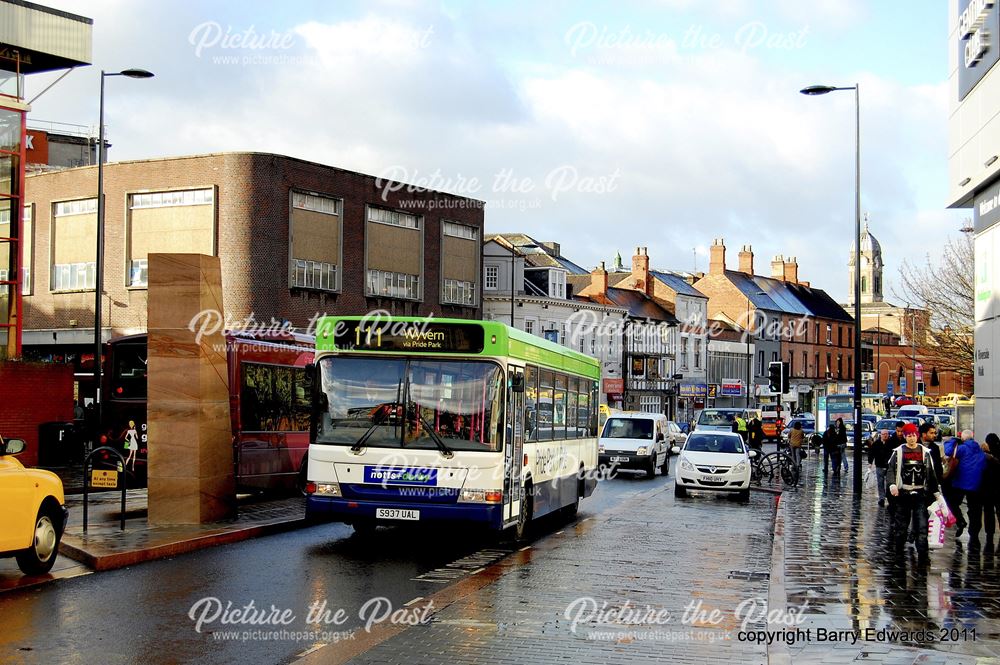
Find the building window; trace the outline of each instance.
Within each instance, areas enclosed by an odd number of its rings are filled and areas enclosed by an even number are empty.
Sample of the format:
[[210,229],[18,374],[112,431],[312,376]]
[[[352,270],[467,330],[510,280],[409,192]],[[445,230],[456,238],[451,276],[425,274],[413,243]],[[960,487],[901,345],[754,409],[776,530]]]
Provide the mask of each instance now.
[[701,339],[695,339],[694,342],[694,355],[693,353],[694,367],[696,370],[701,368]]
[[566,298],[566,272],[559,270],[549,270],[549,288],[548,292],[550,297],[564,299]]
[[181,206],[204,205],[210,205],[214,203],[214,191],[211,187],[206,189],[175,191],[131,195],[131,209]]
[[861,292],[863,293],[867,293],[867,278],[866,276],[862,276],[861,281]]
[[337,290],[337,266],[329,263],[298,259],[293,259],[292,284],[292,288],[300,288],[333,291]]
[[764,361],[765,355],[763,350],[758,352],[756,375],[764,375]]
[[298,209],[316,212],[333,215],[341,215],[341,200],[330,197],[293,191],[292,194],[292,207]]
[[475,305],[475,283],[468,281],[464,281],[449,279],[445,279],[442,302],[449,303],[467,305]]
[[95,214],[97,211],[97,198],[87,199],[59,202],[54,204],[54,216],[65,216],[83,214]]
[[412,214],[368,206],[368,221],[378,223],[397,226],[405,228],[420,229],[419,217]]
[[789,376],[794,375],[794,352],[790,351],[789,354],[788,367],[789,365]]
[[526,333],[530,334],[534,334],[534,320],[526,318],[524,324],[524,329]]
[[642,395],[640,398],[640,411],[646,413],[660,413],[660,398],[657,396],[648,396]]
[[808,376],[808,357],[807,352],[803,351],[802,354],[802,363],[801,372],[800,372],[802,376]]
[[827,323],[826,328],[826,345],[832,345],[832,325]]
[[129,282],[130,286],[148,286],[148,259],[136,259],[130,261]]
[[815,357],[815,367],[814,365],[815,376],[819,376],[821,371],[820,358],[820,354],[816,352]]
[[378,270],[368,270],[367,296],[384,297],[416,300],[420,298],[419,284],[420,280],[419,276]]
[[93,290],[96,286],[96,262],[83,262],[68,264],[57,264],[53,266],[51,291]]
[[681,337],[680,358],[680,365],[682,369],[688,369],[688,338],[683,336]]
[[838,379],[842,378],[843,374],[842,372],[843,368],[843,358],[842,354],[837,354],[837,377]]
[[489,290],[498,290],[499,286],[499,266],[493,265],[489,265],[485,267],[484,289]]
[[474,227],[453,222],[442,221],[444,235],[476,241],[478,238],[478,229]]

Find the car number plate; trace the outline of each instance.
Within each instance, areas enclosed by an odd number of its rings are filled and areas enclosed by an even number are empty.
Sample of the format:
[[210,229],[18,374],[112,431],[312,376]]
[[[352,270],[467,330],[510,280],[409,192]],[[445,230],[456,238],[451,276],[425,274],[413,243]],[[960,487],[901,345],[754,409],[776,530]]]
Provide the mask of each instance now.
[[627,462],[629,461],[629,457],[625,456],[614,456],[610,458],[611,463],[612,462],[619,462],[619,463],[623,462]]
[[376,508],[376,519],[414,520],[419,520],[419,510],[380,508]]
[[725,478],[722,476],[704,476],[702,480],[705,482],[724,482]]

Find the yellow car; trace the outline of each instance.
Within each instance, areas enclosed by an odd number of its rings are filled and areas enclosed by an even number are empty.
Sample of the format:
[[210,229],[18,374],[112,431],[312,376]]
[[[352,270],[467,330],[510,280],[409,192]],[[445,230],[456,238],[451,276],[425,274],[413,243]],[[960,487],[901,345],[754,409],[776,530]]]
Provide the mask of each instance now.
[[20,569],[26,574],[35,575],[47,573],[52,567],[57,556],[60,539],[67,521],[68,512],[65,506],[63,487],[60,478],[51,472],[35,469],[26,469],[14,456],[24,450],[25,444],[21,439],[4,439],[0,436],[0,507],[0,557],[15,556]]

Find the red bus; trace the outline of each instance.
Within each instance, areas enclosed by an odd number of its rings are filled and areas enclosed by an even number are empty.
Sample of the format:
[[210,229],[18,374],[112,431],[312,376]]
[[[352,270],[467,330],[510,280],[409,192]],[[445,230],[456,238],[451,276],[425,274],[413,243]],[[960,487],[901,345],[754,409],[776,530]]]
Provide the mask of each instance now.
[[[314,337],[296,334],[261,336],[226,333],[226,339],[230,413],[234,470],[238,492],[297,489],[308,449],[310,418],[310,379],[304,368],[314,357]],[[139,445],[134,464],[128,464],[129,486],[146,485],[147,435],[147,336],[143,334],[118,338],[109,342],[100,438],[100,445],[110,445],[129,457],[124,444],[133,428]]]

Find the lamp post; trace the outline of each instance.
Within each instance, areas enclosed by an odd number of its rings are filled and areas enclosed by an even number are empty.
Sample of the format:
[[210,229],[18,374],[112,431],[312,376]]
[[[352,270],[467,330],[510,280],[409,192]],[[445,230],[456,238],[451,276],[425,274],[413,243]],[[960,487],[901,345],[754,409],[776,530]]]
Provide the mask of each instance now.
[[104,226],[105,208],[104,204],[103,169],[105,157],[104,110],[105,77],[124,76],[131,78],[150,78],[154,76],[151,72],[140,69],[127,69],[119,72],[109,72],[101,71],[99,105],[98,171],[97,216],[97,239],[95,263],[94,367],[95,392],[94,409],[94,418],[95,426],[99,425],[101,418],[101,373],[102,369],[101,314],[103,283]]
[[862,402],[861,383],[861,325],[860,254],[861,233],[860,192],[860,118],[859,83],[852,86],[842,87],[815,85],[804,88],[800,92],[809,96],[821,95],[836,91],[853,90],[855,94],[855,229],[854,286],[854,423],[854,454],[853,487],[855,496],[859,498],[862,491],[862,428],[861,408]]

